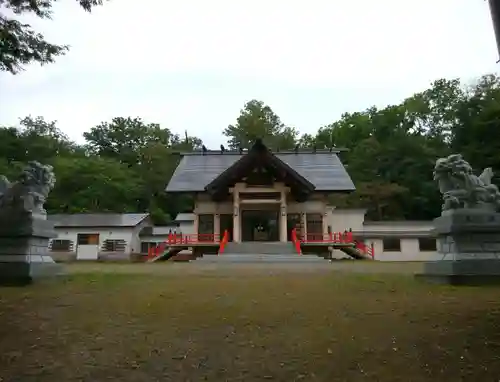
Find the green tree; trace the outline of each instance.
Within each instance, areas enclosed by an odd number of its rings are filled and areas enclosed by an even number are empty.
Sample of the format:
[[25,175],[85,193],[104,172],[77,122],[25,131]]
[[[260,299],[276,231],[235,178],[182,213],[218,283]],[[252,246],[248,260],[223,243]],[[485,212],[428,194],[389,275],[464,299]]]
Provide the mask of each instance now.
[[428,135],[426,130],[419,127],[409,102],[405,101],[399,105],[391,105],[382,109],[370,108],[362,112],[343,115],[339,121],[320,129],[315,139],[317,147],[332,145],[349,149],[349,151],[341,156],[357,187],[357,191],[347,197],[333,199],[343,205],[357,207],[368,207],[368,219],[399,219],[404,218],[427,219],[435,216],[439,204],[439,196],[432,179],[432,167],[437,155],[431,144],[432,140]]
[[28,116],[20,120],[19,131],[20,144],[23,148],[23,155],[18,159],[23,161],[36,160],[50,163],[58,156],[74,155],[78,153],[83,154],[82,148],[77,145],[68,138],[57,126],[57,121],[52,121],[48,122],[42,117],[35,117]]
[[[0,0],[0,70],[16,74],[26,65],[33,62],[37,62],[41,64],[52,63],[56,57],[65,54],[69,47],[66,45],[58,45],[47,42],[41,34],[34,31],[29,24],[23,23],[10,16],[6,13],[17,15],[24,14],[32,14],[40,18],[49,19],[52,14],[51,9],[56,0]],[[102,0],[77,0],[81,7],[86,11],[90,12],[93,6],[102,4]]]
[[176,197],[165,194],[164,190],[180,159],[178,152],[190,151],[201,148],[202,142],[199,138],[190,136],[185,132],[184,136],[172,133],[169,129],[163,128],[154,123],[146,123],[139,118],[119,118],[99,124],[84,134],[87,144],[87,148],[90,155],[113,159],[127,166],[130,170],[130,176],[139,180],[143,191],[137,198],[137,210],[151,212],[156,223],[162,224],[167,222],[179,212],[191,209],[193,204],[192,199],[187,197]]
[[257,138],[262,138],[266,145],[272,149],[291,149],[297,144],[298,133],[296,129],[285,126],[271,108],[260,101],[253,100],[246,103],[234,125],[229,125],[224,131],[224,135],[229,138],[228,142],[230,149],[245,148],[250,148]]
[[90,129],[90,131],[83,134],[89,150],[91,154],[114,158],[125,164],[132,166],[141,162],[141,150],[149,144],[155,142],[168,146],[172,137],[172,133],[167,129],[162,129],[159,124],[152,123],[148,124],[144,122],[139,118],[126,118],[119,117],[113,118],[111,122],[104,122]]
[[[456,121],[453,127],[450,142],[452,152],[461,152],[464,156],[478,172],[487,167],[492,167],[497,170],[497,173],[500,171],[500,142],[498,138],[500,130],[500,78],[494,75],[482,76],[473,86],[468,87],[466,96],[457,106],[455,115]],[[496,174],[495,180],[500,182],[500,177]]]
[[138,202],[143,192],[141,181],[132,172],[126,165],[120,163],[114,159],[94,156],[84,158],[74,157],[57,157],[54,161],[54,168],[57,180],[55,189],[50,193],[46,211],[53,213],[106,212],[114,212],[121,213],[142,211]]
[[[490,166],[498,172],[500,168],[500,145],[496,139],[500,118],[500,79],[493,75],[486,75],[466,87],[458,80],[437,80],[426,90],[409,97],[398,104],[380,108],[371,107],[363,111],[343,114],[340,119],[327,126],[321,127],[316,134],[305,134],[299,139],[297,132],[285,126],[269,107],[258,101],[252,101],[246,104],[236,123],[225,130],[231,148],[248,147],[260,136],[271,148],[291,149],[298,141],[302,146],[322,148],[333,147],[349,149],[338,153],[357,187],[356,193],[345,196],[331,195],[332,204],[342,207],[362,207],[368,209],[368,219],[384,220],[403,219],[428,220],[438,216],[442,199],[431,176],[435,160],[452,152],[461,152],[477,171]],[[194,201],[188,197],[176,197],[165,194],[164,189],[180,159],[179,152],[199,149],[203,143],[198,138],[174,133],[155,124],[147,124],[139,118],[115,118],[111,122],[98,125],[85,134],[87,144],[83,147],[71,142],[57,127],[56,122],[48,122],[41,118],[25,117],[17,127],[0,127],[0,172],[11,178],[17,176],[25,162],[32,159],[54,164],[58,183],[48,202],[49,212],[149,211],[157,223],[166,223],[179,212],[190,211]]]

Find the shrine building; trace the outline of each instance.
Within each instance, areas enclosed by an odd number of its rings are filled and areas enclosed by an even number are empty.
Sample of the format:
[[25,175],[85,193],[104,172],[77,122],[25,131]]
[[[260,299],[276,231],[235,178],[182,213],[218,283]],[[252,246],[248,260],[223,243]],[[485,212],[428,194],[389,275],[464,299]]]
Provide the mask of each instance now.
[[304,241],[320,241],[333,230],[348,230],[347,222],[340,220],[335,225],[335,208],[329,205],[328,200],[334,193],[348,193],[355,190],[354,184],[338,156],[340,150],[313,150],[271,151],[260,139],[249,150],[221,151],[205,150],[183,154],[180,162],[166,188],[166,192],[180,194],[184,193],[194,195],[195,201],[194,212],[194,233],[200,237],[213,235],[214,241],[220,241],[225,231],[229,233],[227,240],[238,243],[243,242],[286,242],[292,240],[292,231]]

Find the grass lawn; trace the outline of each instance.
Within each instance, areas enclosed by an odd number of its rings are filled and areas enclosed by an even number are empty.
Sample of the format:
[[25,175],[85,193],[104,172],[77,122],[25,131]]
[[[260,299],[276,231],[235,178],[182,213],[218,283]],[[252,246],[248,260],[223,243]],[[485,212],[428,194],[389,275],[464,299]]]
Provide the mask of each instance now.
[[[433,286],[417,282],[408,274],[384,273],[380,265],[373,266],[375,273],[338,271],[278,272],[247,271],[242,267],[224,271],[194,272],[193,264],[157,265],[123,265],[69,266],[70,275],[58,281],[45,282],[24,288],[0,288],[0,381],[66,382],[81,381],[241,381],[420,381],[497,381],[500,377],[500,288],[486,288]],[[353,262],[343,270],[350,266],[354,271],[360,262]]]

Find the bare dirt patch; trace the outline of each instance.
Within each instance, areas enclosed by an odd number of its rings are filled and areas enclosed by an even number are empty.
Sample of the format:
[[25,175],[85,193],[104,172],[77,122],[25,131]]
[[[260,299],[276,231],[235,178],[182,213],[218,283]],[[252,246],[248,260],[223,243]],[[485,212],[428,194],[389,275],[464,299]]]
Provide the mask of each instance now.
[[[348,272],[349,268],[317,272],[284,271],[277,268],[273,271],[253,267],[216,270],[177,264],[159,266],[94,264],[83,266],[69,266],[70,275],[64,279],[23,288],[0,288],[0,376],[2,381],[99,381],[110,380],[133,381],[256,381],[260,380],[303,381],[497,381],[500,374],[500,288],[447,287],[418,283],[411,277],[377,265],[358,273]],[[406,273],[416,265],[407,265]]]

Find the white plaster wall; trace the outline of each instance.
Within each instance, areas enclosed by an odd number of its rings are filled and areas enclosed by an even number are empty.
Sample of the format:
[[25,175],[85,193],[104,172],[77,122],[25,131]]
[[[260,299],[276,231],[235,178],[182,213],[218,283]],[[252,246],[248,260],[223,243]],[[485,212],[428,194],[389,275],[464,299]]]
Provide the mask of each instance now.
[[326,204],[323,200],[309,200],[303,203],[289,202],[287,206],[287,213],[318,213],[325,214]]
[[438,260],[439,257],[436,251],[420,251],[419,246],[418,238],[402,238],[400,243],[401,251],[384,251],[383,244],[383,240],[380,238],[376,238],[372,239],[368,238],[364,240],[366,245],[371,245],[373,242],[375,255],[375,260],[382,261],[419,261]]
[[364,218],[366,211],[365,209],[338,209],[334,207],[328,206],[326,208],[326,218],[328,223],[332,228],[332,232],[342,232],[351,229],[355,231],[363,229]]
[[[153,227],[152,232],[154,236],[161,235],[163,235],[168,236],[169,232],[178,231],[179,231],[179,227],[176,226],[178,225],[172,225],[168,226],[163,226]],[[144,241],[146,240],[141,240]]]
[[[126,243],[125,252],[128,253],[140,250],[140,240],[138,239],[138,234],[135,235],[134,228],[126,227],[116,227],[110,228],[106,227],[86,228],[69,228],[65,227],[61,228],[54,228],[58,237],[54,239],[65,240],[72,240],[74,244],[73,248],[75,253],[77,246],[77,234],[99,234],[99,248],[101,248],[105,240],[124,240]],[[136,240],[134,236],[137,236]],[[140,229],[136,232],[140,231]]]
[[[394,234],[412,232],[416,234],[429,235],[433,227],[432,221],[383,221],[379,222],[366,222],[359,230],[361,230],[376,233],[390,232]],[[354,226],[352,230],[357,230],[359,228],[354,229]]]
[[99,257],[99,249],[98,245],[92,245],[88,244],[90,245],[78,245],[76,253],[77,253],[77,255],[76,259],[79,260],[97,260]]
[[[152,222],[149,217],[148,217],[136,226],[131,228],[117,227],[120,229],[126,234],[130,229],[130,240],[122,239],[126,241],[127,245],[125,252],[128,253],[140,253],[141,247],[141,242],[142,240],[139,234],[142,229],[146,227],[151,227],[153,226]],[[111,232],[115,232],[114,228]]]
[[166,234],[159,234],[152,236],[141,236],[141,242],[149,242],[160,243],[168,240],[168,233]]
[[[193,211],[196,214],[233,214],[233,205],[231,201],[218,203],[212,201],[205,195],[198,195],[195,202],[195,207]],[[287,212],[290,213],[320,213],[325,214],[326,204],[321,195],[318,195],[317,198],[301,203],[290,201],[287,204]],[[267,191],[273,190],[277,192],[281,191],[285,187],[279,184],[273,188],[266,188]],[[241,188],[240,183],[238,189],[243,192],[252,190],[257,191],[262,190],[259,188]],[[249,205],[245,207],[251,208],[251,206]]]
[[179,231],[177,232],[180,232],[184,234],[194,234],[194,221],[183,221],[179,223]]
[[203,200],[203,198],[199,198],[195,203],[195,207],[193,211],[196,214],[233,214],[233,206],[231,202],[227,202],[217,203],[216,202]]

